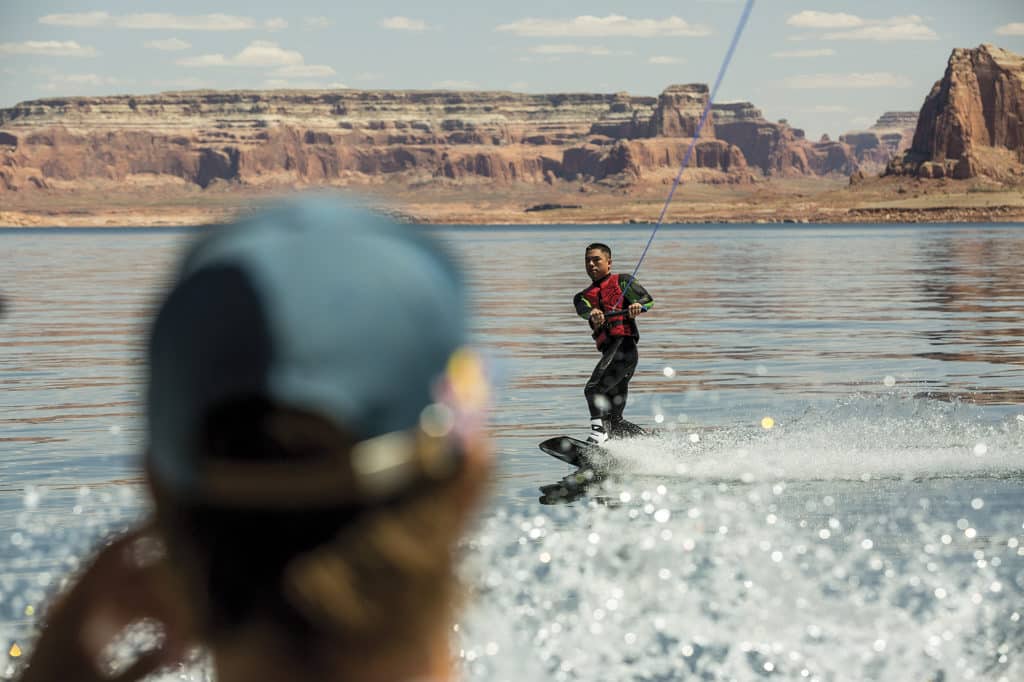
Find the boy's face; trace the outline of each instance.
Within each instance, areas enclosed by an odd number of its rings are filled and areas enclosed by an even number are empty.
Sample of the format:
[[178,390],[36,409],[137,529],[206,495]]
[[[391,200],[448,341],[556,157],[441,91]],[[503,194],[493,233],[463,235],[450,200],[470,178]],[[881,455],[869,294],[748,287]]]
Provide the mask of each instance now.
[[603,251],[599,249],[589,249],[585,255],[585,268],[592,281],[598,281],[610,273],[612,262],[610,257]]

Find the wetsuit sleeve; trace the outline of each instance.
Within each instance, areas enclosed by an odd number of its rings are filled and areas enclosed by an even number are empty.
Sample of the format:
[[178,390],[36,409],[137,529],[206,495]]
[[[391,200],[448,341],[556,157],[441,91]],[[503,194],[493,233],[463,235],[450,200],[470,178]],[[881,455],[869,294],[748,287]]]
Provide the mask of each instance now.
[[649,293],[640,283],[636,281],[629,275],[620,275],[620,288],[627,293],[625,297],[628,304],[639,303],[647,310],[652,309],[654,302],[653,298]]
[[589,301],[584,297],[582,291],[574,296],[573,302],[576,312],[581,318],[589,320],[589,317],[592,307]]

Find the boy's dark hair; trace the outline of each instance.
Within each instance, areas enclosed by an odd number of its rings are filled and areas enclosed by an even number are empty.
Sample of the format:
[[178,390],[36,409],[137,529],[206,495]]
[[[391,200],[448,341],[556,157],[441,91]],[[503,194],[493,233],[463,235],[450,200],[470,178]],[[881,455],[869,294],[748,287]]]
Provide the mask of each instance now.
[[595,249],[600,250],[605,253],[605,254],[610,260],[612,256],[610,247],[603,243],[595,242],[588,245],[585,250],[585,253]]

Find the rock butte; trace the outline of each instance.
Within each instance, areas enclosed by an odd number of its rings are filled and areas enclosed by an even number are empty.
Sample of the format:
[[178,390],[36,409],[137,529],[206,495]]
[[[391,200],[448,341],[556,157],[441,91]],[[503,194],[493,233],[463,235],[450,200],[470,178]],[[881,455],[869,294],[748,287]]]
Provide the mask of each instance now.
[[890,175],[908,175],[924,178],[944,178],[967,179],[982,175],[999,180],[1011,179],[1024,173],[1024,57],[991,45],[983,45],[975,49],[955,49],[949,59],[944,77],[936,83],[924,102],[910,149],[890,163],[886,171]]

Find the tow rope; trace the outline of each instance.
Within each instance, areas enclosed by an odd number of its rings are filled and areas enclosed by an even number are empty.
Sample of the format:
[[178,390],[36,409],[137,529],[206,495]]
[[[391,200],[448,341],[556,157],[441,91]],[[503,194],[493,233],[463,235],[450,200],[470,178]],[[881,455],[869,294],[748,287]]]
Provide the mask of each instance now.
[[614,309],[620,309],[623,301],[633,282],[664,219],[675,192],[681,182],[684,171],[688,166],[702,129],[709,115],[718,91],[732,58],[746,24],[753,8],[754,0],[747,0],[730,44],[720,68],[718,74],[691,141],[660,214],[633,272],[631,277],[619,297]]

